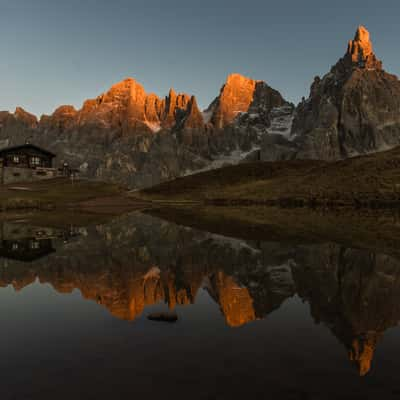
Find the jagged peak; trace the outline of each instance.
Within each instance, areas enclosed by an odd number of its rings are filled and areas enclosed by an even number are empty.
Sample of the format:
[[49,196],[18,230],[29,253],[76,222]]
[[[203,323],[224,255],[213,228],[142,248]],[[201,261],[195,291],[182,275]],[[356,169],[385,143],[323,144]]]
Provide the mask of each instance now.
[[213,112],[210,122],[218,129],[221,129],[225,126],[233,122],[233,121],[240,112],[247,112],[253,100],[255,89],[257,82],[238,73],[233,73],[228,76],[225,83],[221,88],[219,97],[211,104],[208,110]]
[[202,114],[199,109],[197,103],[196,97],[195,96],[191,96],[188,102],[186,111],[185,116],[182,121],[181,126],[183,128],[196,129],[200,129],[200,130],[204,128],[204,123]]
[[195,117],[202,122],[203,122],[203,119],[202,114],[198,106],[196,97],[194,96],[195,95],[191,96],[187,106],[187,115],[191,117]]
[[62,105],[55,109],[55,110],[53,113],[53,115],[70,114],[75,114],[78,112],[73,105]]
[[370,42],[370,34],[366,27],[362,25],[359,25],[356,32],[354,40],[356,41],[365,42],[367,43]]
[[227,77],[226,82],[226,84],[230,84],[240,82],[249,82],[247,81],[257,82],[257,81],[253,79],[243,75],[239,73],[232,73]]
[[17,119],[23,120],[25,122],[31,125],[36,125],[38,122],[38,120],[36,116],[35,115],[28,112],[21,107],[17,106],[14,113],[14,117]]
[[119,83],[132,84],[132,83],[137,84],[137,81],[132,77],[128,77],[126,78],[119,82]]
[[190,98],[188,105],[189,108],[190,106],[190,109],[195,108],[199,109],[198,108],[197,101],[195,96],[193,94]]
[[348,46],[347,52],[345,58],[349,59],[354,66],[365,68],[382,69],[382,63],[376,57],[373,51],[373,46],[371,40],[370,34],[366,27],[361,24],[357,29],[355,34],[354,39],[349,41]]
[[115,90],[128,89],[134,87],[139,87],[143,89],[143,86],[139,83],[133,78],[131,77],[130,77],[123,79],[123,80],[112,85],[110,89],[107,92],[107,93]]
[[19,106],[17,106],[14,112],[14,115],[18,116],[19,115],[33,115],[28,112],[23,108]]
[[159,99],[159,96],[156,94],[152,92],[152,93],[147,94],[147,98],[150,99]]
[[173,88],[170,88],[168,94],[168,96],[171,100],[171,98],[175,98],[177,95],[177,94]]

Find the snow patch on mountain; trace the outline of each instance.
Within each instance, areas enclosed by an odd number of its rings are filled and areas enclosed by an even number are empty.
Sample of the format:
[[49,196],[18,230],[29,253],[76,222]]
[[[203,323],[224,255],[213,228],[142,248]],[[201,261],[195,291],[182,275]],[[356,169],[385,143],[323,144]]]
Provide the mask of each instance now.
[[277,134],[281,135],[287,139],[291,139],[290,138],[294,117],[293,107],[286,105],[281,107],[277,107],[271,110],[271,124],[267,131],[270,134]]
[[256,151],[260,150],[260,146],[255,144],[251,149],[247,151],[243,151],[239,149],[234,150],[230,154],[226,155],[222,155],[212,161],[205,167],[201,169],[191,170],[186,170],[183,176],[186,176],[202,172],[204,172],[220,168],[227,166],[236,165],[243,161],[251,154]]

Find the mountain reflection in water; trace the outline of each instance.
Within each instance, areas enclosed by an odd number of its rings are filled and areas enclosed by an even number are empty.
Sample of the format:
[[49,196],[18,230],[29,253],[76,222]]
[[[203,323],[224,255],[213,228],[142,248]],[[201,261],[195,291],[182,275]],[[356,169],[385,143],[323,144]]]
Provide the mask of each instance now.
[[[98,303],[119,320],[133,321],[152,309],[154,305],[164,304],[181,315],[183,306],[196,304],[198,298],[206,294],[218,306],[227,326],[234,328],[243,327],[254,321],[266,319],[290,298],[297,299],[308,305],[313,321],[326,327],[346,349],[349,359],[357,368],[361,376],[367,375],[371,368],[376,348],[389,328],[396,327],[400,318],[400,260],[396,254],[383,254],[360,248],[351,248],[332,242],[317,243],[273,241],[248,241],[223,236],[178,225],[142,213],[134,213],[103,224],[82,228],[58,229],[3,222],[1,226],[0,261],[0,292],[11,287],[18,292],[34,283],[38,285],[50,284],[58,293],[71,294],[78,288],[83,298]],[[179,317],[178,326],[185,318]]]

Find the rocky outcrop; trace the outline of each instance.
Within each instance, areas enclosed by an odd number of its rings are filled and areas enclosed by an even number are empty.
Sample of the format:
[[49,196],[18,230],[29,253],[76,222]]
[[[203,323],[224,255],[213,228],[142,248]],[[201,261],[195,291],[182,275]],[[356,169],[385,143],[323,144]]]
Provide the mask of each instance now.
[[247,114],[253,119],[261,117],[268,118],[264,121],[264,127],[268,127],[269,123],[268,117],[270,112],[276,107],[280,107],[288,103],[283,98],[279,92],[271,88],[264,82],[251,79],[238,74],[233,74],[228,77],[226,82],[221,89],[219,95],[211,104],[205,112],[206,117],[208,115],[213,128],[217,130],[222,130],[226,127],[233,124],[235,120]]
[[221,89],[220,94],[214,101],[206,112],[212,112],[211,121],[215,129],[222,129],[226,126],[232,123],[239,113],[248,111],[253,100],[256,84],[257,82],[251,79],[242,76],[238,74],[233,74],[228,77],[226,82]]
[[377,59],[373,51],[373,47],[370,39],[370,35],[367,29],[363,26],[359,26],[356,32],[354,40],[349,41],[347,52],[343,60],[347,65],[348,67],[357,66],[363,68],[378,69],[378,70],[382,69],[382,62]]
[[84,128],[88,129],[96,127],[110,132],[117,132],[123,135],[130,135],[152,133],[158,132],[161,128],[168,129],[174,127],[177,123],[188,110],[189,96],[185,94],[176,94],[172,88],[165,99],[161,99],[154,94],[147,94],[142,86],[133,79],[129,78],[123,81],[113,85],[109,91],[93,100],[87,100],[80,111],[75,116],[75,129]]
[[[350,41],[345,56],[322,78],[316,77],[311,87],[309,99],[301,101],[296,110],[292,131],[292,142],[286,141],[287,154],[281,146],[285,144],[279,143],[281,150],[276,152],[281,159],[283,156],[292,157],[294,147],[297,158],[308,158],[330,160],[336,160],[377,151],[386,150],[400,144],[400,82],[396,76],[389,74],[382,69],[382,63],[375,56],[369,34],[365,27],[360,26],[357,31],[354,40]],[[268,147],[265,147],[265,153],[273,160],[274,150],[268,153]]]
[[0,146],[17,145],[25,142],[28,138],[31,142],[44,147],[57,154],[56,164],[67,162],[72,166],[80,169],[81,176],[116,182],[135,188],[145,187],[211,166],[215,160],[235,152],[234,162],[241,160],[242,154],[259,145],[262,136],[270,125],[269,114],[273,108],[286,103],[280,94],[264,83],[235,74],[229,77],[219,96],[205,113],[201,113],[195,97],[187,94],[178,94],[172,88],[164,99],[154,94],[147,94],[142,86],[130,77],[112,86],[108,91],[94,99],[86,100],[79,111],[68,105],[58,107],[51,116],[41,116],[39,123],[35,117],[18,108],[14,114],[6,112],[0,113]]
[[38,122],[36,116],[33,116],[35,115],[29,113],[22,108],[21,107],[17,107],[14,113],[14,118],[30,128],[34,128],[37,127]]
[[53,130],[58,131],[61,133],[66,131],[72,128],[76,122],[76,118],[78,113],[76,109],[72,106],[68,105],[58,107],[51,116],[43,115],[40,120],[40,126],[45,130]]

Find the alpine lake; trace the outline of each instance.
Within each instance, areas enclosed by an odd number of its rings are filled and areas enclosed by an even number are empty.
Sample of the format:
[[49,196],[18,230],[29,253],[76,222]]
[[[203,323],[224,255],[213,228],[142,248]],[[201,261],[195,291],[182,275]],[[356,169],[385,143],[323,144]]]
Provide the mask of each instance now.
[[214,210],[175,210],[149,209],[100,220],[75,217],[59,221],[56,217],[41,213],[2,218],[0,234],[0,361],[1,399],[115,399],[119,398],[166,399],[398,399],[400,395],[400,327],[400,217],[391,213],[362,215],[328,215],[318,211],[305,212],[264,210],[232,210],[223,214]]

